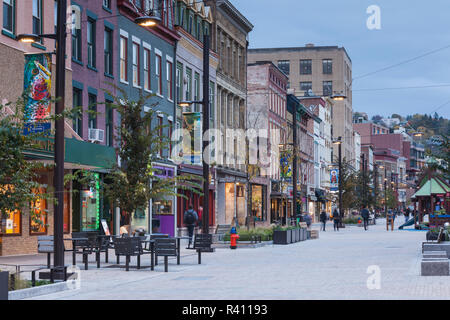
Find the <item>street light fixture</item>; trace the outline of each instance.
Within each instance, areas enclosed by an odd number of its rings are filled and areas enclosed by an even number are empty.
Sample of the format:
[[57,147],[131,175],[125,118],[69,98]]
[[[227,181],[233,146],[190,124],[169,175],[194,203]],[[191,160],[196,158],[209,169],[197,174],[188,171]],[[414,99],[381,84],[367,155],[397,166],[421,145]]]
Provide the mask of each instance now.
[[330,96],[332,100],[337,101],[342,101],[346,99],[347,97],[343,94],[339,93],[341,94],[334,94]]
[[[64,264],[63,222],[64,208],[64,117],[56,117],[55,123],[54,148],[54,160],[55,164],[53,185],[54,183],[54,194],[57,201],[54,206],[54,261],[55,279],[62,279]],[[56,77],[55,94],[58,99],[55,105],[55,115],[62,115],[65,107],[65,66],[66,44],[66,24],[67,0],[58,0],[57,13],[56,34],[19,34],[17,37],[18,41],[25,43],[41,42],[41,38],[50,38],[55,40],[56,44]]]
[[161,23],[161,18],[160,18],[156,16],[151,16],[148,15],[144,16],[135,18],[134,22],[139,25],[143,27],[152,27],[157,25]]

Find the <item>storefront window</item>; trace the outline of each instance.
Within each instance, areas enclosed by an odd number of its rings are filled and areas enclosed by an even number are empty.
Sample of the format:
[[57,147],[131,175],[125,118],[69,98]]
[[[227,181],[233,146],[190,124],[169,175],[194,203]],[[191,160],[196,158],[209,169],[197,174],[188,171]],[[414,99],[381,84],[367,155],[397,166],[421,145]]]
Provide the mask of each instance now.
[[[30,234],[47,234],[47,218],[48,214],[47,207],[47,201],[41,198],[37,198],[36,200],[31,203],[30,210]],[[47,191],[42,188],[38,192],[39,194],[43,194]]]
[[95,231],[99,229],[100,217],[100,210],[99,187],[99,175],[95,173],[96,180],[94,186],[90,186],[89,190],[81,190],[80,194],[81,196],[81,204],[82,222],[81,231]]
[[265,194],[263,186],[259,185],[252,185],[252,214],[253,218],[257,221],[265,221],[265,203],[264,194]]
[[136,209],[132,216],[131,223],[132,232],[133,231],[138,229],[142,229],[145,231],[143,232],[148,232],[148,215],[147,210],[141,209]]
[[153,201],[152,210],[153,214],[160,215],[173,215],[173,212],[172,207],[173,201],[171,200],[159,200],[159,199]]
[[1,215],[1,219],[0,234],[9,234],[11,235],[16,234],[20,234],[21,232],[21,214],[19,210],[14,210],[16,211],[7,211],[6,214]]

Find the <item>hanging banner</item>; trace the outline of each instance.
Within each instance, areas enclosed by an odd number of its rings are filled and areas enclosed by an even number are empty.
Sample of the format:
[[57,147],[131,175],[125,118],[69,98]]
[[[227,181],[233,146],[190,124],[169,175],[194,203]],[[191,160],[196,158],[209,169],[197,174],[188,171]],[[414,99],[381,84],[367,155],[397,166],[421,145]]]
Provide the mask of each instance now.
[[50,129],[50,122],[41,122],[50,116],[51,108],[51,53],[42,53],[40,54],[26,54],[25,57],[24,80],[24,90],[27,94],[25,102],[24,120],[26,124],[25,133],[26,134],[30,132],[43,132]]
[[337,169],[331,169],[330,172],[330,191],[338,191],[339,189],[339,170]]
[[202,114],[199,112],[187,112],[183,114],[183,127],[184,131],[183,142],[183,164],[202,165],[202,156],[201,152],[202,148]]
[[281,151],[280,154],[280,173],[282,178],[288,181],[290,181],[292,177],[291,158],[291,152],[289,151]]

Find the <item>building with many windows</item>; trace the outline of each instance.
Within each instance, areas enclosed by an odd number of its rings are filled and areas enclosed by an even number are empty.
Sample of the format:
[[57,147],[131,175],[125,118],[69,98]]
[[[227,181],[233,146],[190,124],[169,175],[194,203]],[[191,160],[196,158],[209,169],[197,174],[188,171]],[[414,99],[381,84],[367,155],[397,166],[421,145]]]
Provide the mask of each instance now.
[[[176,43],[180,38],[175,28],[175,0],[117,0],[117,22],[118,26],[116,36],[118,43],[118,51],[114,61],[117,72],[115,76],[116,83],[127,95],[129,99],[137,100],[140,94],[149,95],[147,108],[151,107],[161,112],[153,120],[153,126],[161,125],[165,126],[159,134],[170,137],[175,126],[177,105],[175,96],[176,56]],[[134,213],[121,213],[128,215],[133,214],[133,219],[121,219],[124,221],[131,220],[131,226],[125,225],[132,230],[139,228],[149,231],[166,233],[172,236],[176,234],[177,223],[176,196],[166,196],[153,199],[149,204],[147,209]],[[172,177],[177,174],[177,166],[170,160],[171,148],[160,150],[158,161],[154,165],[158,170],[157,174],[161,177]],[[150,10],[161,19],[161,23],[153,27],[141,27],[134,22],[135,18]]]
[[[280,207],[275,199],[281,202],[282,194],[270,194],[271,184],[279,185],[281,177],[278,164],[282,151],[290,146],[286,145],[287,139],[287,124],[286,119],[287,115],[286,104],[287,76],[271,62],[248,63],[247,70],[247,129],[264,131],[266,140],[262,135],[249,142],[249,148],[252,149],[252,154],[259,162],[255,164],[255,169],[249,172],[251,178],[249,187],[251,207],[251,221],[257,226],[270,224],[271,220],[269,213],[269,204],[273,198],[274,206]],[[256,150],[260,145],[266,146],[268,151]],[[286,188],[279,193],[284,193],[285,197],[289,195]],[[271,150],[275,151],[275,155],[271,154]],[[280,217],[283,212],[277,212]],[[261,158],[257,157],[258,153]]]
[[246,109],[247,61],[248,33],[253,29],[253,25],[227,0],[206,0],[205,2],[211,9],[213,23],[211,28],[212,42],[211,47],[219,56],[219,64],[217,70],[217,92],[216,123],[215,128],[221,131],[222,135],[221,145],[226,148],[219,150],[215,174],[216,188],[216,216],[215,220],[217,224],[232,224],[245,225],[247,214],[246,192],[247,176],[245,165],[245,157],[243,152],[238,153],[238,145],[243,145],[233,133],[235,129],[246,129]]
[[[333,139],[341,136],[343,141],[342,148],[342,155],[348,159],[353,159],[352,110],[352,62],[344,47],[332,46],[315,46],[312,44],[308,44],[304,47],[276,48],[260,48],[250,49],[248,58],[250,63],[258,61],[271,61],[282,69],[289,77],[289,87],[294,90],[294,96],[301,97],[310,90],[318,96],[330,96],[335,93],[344,94],[347,98],[342,101],[335,101],[333,108],[333,116],[332,120],[333,128]],[[333,145],[334,154],[337,154],[337,146]]]
[[[215,127],[216,109],[216,72],[219,61],[218,55],[210,46],[209,77],[210,81],[209,92],[203,93],[203,43],[205,34],[210,35],[213,19],[211,8],[198,1],[190,0],[178,0],[176,4],[176,29],[180,37],[177,44],[176,57],[176,78],[175,93],[177,102],[186,101],[196,101],[203,100],[204,94],[209,94],[210,106],[209,112],[211,129]],[[177,226],[181,234],[187,233],[187,229],[183,227],[183,213],[192,205],[197,212],[202,211],[203,197],[190,191],[184,191],[186,198],[178,197],[177,204],[178,214]],[[191,160],[188,154],[183,154],[183,162],[178,168],[178,175],[189,174],[197,175],[200,179],[203,175],[201,158]],[[195,104],[187,108],[178,107],[176,113],[176,128],[183,128],[185,118],[200,113],[199,119],[202,119],[203,104]],[[215,225],[215,185],[212,181],[210,186],[209,195],[210,202],[209,223],[211,227]]]

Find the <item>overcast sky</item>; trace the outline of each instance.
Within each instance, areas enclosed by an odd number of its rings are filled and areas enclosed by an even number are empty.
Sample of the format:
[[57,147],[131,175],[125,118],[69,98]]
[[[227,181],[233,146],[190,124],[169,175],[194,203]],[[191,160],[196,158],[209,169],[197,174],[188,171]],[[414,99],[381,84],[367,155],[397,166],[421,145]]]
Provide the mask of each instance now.
[[[377,113],[388,117],[393,113],[404,115],[418,113],[432,113],[437,110],[440,115],[450,119],[450,0],[413,1],[409,0],[307,0],[230,0],[255,27],[249,36],[251,48],[303,46],[308,43],[313,43],[317,46],[334,45],[345,47],[352,61],[353,75],[353,111],[367,112],[370,118]],[[368,30],[366,23],[370,15],[366,11],[370,5],[378,5],[381,10],[381,30]],[[422,55],[447,46],[447,48],[391,69],[358,79],[357,78],[366,74]],[[441,87],[371,91],[364,91],[361,89],[376,89],[408,87],[435,86],[444,84],[449,86]]]

